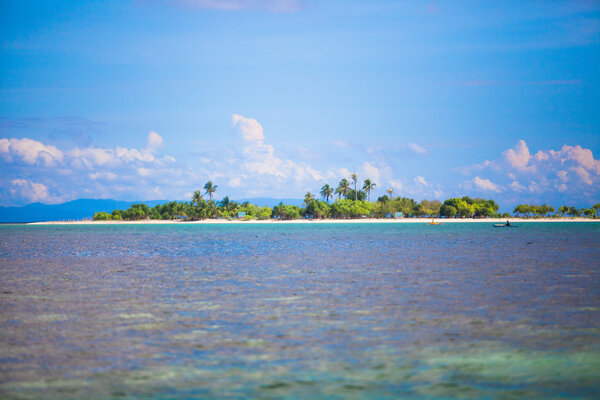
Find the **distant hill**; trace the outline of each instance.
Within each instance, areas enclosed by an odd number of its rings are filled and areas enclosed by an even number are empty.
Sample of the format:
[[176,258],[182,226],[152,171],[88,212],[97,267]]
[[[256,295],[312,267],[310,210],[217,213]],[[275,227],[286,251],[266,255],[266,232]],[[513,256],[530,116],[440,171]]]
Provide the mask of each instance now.
[[129,208],[131,204],[143,202],[150,207],[169,202],[165,200],[139,201],[121,201],[109,199],[80,199],[60,204],[50,205],[39,203],[34,203],[20,207],[0,207],[0,222],[5,223],[32,222],[67,220],[75,220],[88,218],[92,218],[95,212],[105,211],[110,212],[115,209],[125,209]]
[[[130,201],[123,201],[108,199],[79,199],[61,204],[50,205],[39,203],[33,203],[25,206],[17,207],[0,207],[0,223],[15,223],[52,221],[67,220],[78,220],[92,218],[95,212],[111,212],[115,209],[128,209],[132,203],[144,203],[151,207],[160,204],[168,203],[170,200]],[[258,206],[266,206],[273,207],[283,201],[284,204],[302,206],[303,200],[298,199],[254,198],[235,200],[240,203],[247,201]]]

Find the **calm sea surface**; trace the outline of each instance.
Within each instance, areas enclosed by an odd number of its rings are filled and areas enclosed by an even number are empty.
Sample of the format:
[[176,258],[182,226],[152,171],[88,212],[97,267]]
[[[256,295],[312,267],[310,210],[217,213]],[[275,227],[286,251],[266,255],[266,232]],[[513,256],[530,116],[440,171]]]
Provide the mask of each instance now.
[[395,398],[412,399],[475,398],[600,398],[600,223],[527,223],[511,229],[494,229],[490,223],[431,225],[419,224],[343,224],[52,226],[0,226],[0,397],[24,399],[61,398]]

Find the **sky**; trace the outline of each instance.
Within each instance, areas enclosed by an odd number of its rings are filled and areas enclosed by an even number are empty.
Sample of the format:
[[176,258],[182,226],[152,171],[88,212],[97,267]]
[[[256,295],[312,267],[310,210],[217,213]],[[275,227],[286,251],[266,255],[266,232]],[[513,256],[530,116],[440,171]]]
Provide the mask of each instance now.
[[209,180],[218,186],[216,196],[237,199],[258,197],[303,198],[307,190],[317,194],[325,183],[335,186],[352,173],[376,183],[374,198],[393,188],[393,194],[421,200],[468,196],[495,199],[505,211],[523,203],[587,206],[600,202],[600,1],[431,1],[232,0],[0,1],[0,205],[50,204],[85,198],[187,200]]

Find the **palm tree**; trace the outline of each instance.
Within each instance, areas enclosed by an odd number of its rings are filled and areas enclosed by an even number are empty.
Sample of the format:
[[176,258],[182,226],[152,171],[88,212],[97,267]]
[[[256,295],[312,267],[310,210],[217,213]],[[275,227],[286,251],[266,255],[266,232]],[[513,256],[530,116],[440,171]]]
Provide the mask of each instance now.
[[376,184],[371,182],[370,179],[366,179],[364,182],[363,188],[362,188],[367,194],[368,199],[370,202],[370,193],[376,186]]
[[226,209],[227,209],[231,202],[228,196],[225,196],[219,203],[220,206]]
[[329,202],[329,198],[332,197],[333,193],[333,188],[332,188],[327,184],[326,184],[321,188],[321,192],[320,193],[322,198],[323,198],[328,202]]
[[215,193],[218,186],[214,185],[213,185],[211,181],[209,181],[205,184],[204,188],[209,196],[210,201],[212,201],[213,192],[214,193]]
[[192,204],[199,205],[201,200],[203,200],[203,194],[198,190],[196,190],[193,195],[192,202]]
[[355,203],[357,200],[357,181],[358,179],[356,173],[353,173],[351,176],[352,181],[353,181],[355,192]]
[[350,189],[350,185],[347,179],[343,178],[340,182],[337,189],[336,190],[336,194],[338,194],[341,199],[342,194],[344,197],[347,196]]
[[394,199],[393,198],[392,196],[393,192],[393,188],[391,188],[386,191],[389,195],[390,200]]
[[307,192],[304,198],[304,202],[303,204],[307,206],[313,201],[314,201],[314,196],[311,192]]

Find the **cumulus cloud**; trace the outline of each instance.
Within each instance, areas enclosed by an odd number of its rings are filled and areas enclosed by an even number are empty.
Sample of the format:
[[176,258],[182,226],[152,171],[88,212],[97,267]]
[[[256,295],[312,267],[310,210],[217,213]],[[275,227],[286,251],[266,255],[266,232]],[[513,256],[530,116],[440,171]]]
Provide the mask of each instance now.
[[49,197],[48,187],[44,184],[32,182],[24,179],[15,179],[10,181],[11,186],[10,191],[12,198],[23,199],[29,202],[39,202],[48,200],[50,196]]
[[[538,150],[533,156],[524,140],[519,140],[515,147],[504,151],[499,159],[461,169],[464,173],[468,174],[477,169],[479,175],[472,180],[475,186],[482,190],[492,190],[494,184],[499,191],[504,187],[516,192],[535,194],[551,193],[553,192],[564,193],[568,190],[573,199],[588,199],[585,201],[593,201],[600,193],[600,160],[595,159],[591,150],[579,146],[564,145],[558,150]],[[500,181],[501,185],[492,183],[489,176],[484,178],[484,174],[490,175],[496,181]]]
[[[157,158],[155,154],[159,147],[163,146],[163,138],[157,133],[152,131],[148,134],[146,147],[141,149],[131,149],[120,147],[112,148],[95,148],[97,147],[76,148],[71,150],[66,153],[69,157],[71,165],[77,167],[81,167],[92,168],[100,166],[116,166],[125,163],[132,163],[136,162],[149,163],[155,162]],[[175,160],[173,157],[168,156],[164,159],[171,162]]]
[[[151,194],[150,180],[173,186],[190,184],[179,178],[184,174],[193,175],[194,171],[182,170],[180,165],[175,169],[176,160],[171,156],[160,157],[157,153],[163,142],[162,136],[153,131],[148,134],[145,147],[136,149],[121,147],[110,148],[88,147],[65,150],[29,138],[17,139],[0,139],[0,167],[3,171],[0,181],[1,190],[0,201],[5,204],[10,204],[34,201],[54,202],[56,199],[84,197],[119,197],[118,194],[136,190]],[[55,181],[58,176],[61,180],[60,185]],[[23,180],[22,176],[28,176],[30,180]],[[49,191],[57,194],[53,196],[49,195]]]
[[163,146],[163,138],[157,133],[153,131],[151,131],[148,136],[146,148],[150,151],[154,152],[159,148]]
[[473,182],[477,188],[482,189],[480,190],[487,191],[500,192],[499,186],[492,182],[488,179],[483,179],[478,176],[476,176],[473,180]]
[[517,144],[514,149],[510,149],[504,152],[503,155],[508,164],[514,168],[523,171],[528,171],[535,172],[535,166],[529,165],[529,162],[532,158],[528,148],[524,140],[519,140]]
[[53,166],[62,161],[64,156],[63,152],[54,146],[50,145],[46,145],[38,141],[27,138],[20,139],[12,138],[10,139],[0,139],[0,154],[7,162],[20,161],[31,165],[35,165]]
[[367,177],[373,182],[377,184],[379,184],[381,178],[381,174],[379,169],[371,163],[369,162],[364,162],[362,166],[363,174]]
[[244,143],[241,155],[241,166],[242,173],[250,176],[254,175],[253,180],[260,183],[260,176],[268,176],[282,180],[291,180],[298,182],[320,181],[325,179],[326,174],[304,163],[298,163],[290,159],[278,155],[272,145],[265,143],[265,137],[262,126],[257,120],[239,115],[234,113],[231,120],[233,126],[241,136],[245,143]]
[[242,116],[237,114],[232,114],[232,125],[240,132],[243,139],[248,142],[261,142],[265,139],[262,126],[256,119],[250,118],[246,118]]

